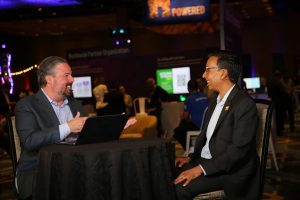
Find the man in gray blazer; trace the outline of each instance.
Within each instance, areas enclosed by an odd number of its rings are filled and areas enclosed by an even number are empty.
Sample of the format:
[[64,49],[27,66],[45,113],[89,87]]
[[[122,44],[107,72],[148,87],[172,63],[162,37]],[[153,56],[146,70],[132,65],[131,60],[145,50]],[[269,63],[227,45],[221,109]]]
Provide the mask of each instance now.
[[204,123],[203,129],[196,142],[194,153],[186,157],[177,158],[175,163],[178,167],[179,171],[178,176],[175,180],[178,198],[179,200],[190,199],[199,194],[223,189],[228,199],[233,200],[255,200],[259,199],[259,159],[256,150],[256,135],[258,124],[258,116],[255,102],[243,91],[239,87],[237,83],[241,70],[240,60],[238,56],[232,53],[225,51],[220,51],[208,56],[206,67],[203,77],[207,82],[208,88],[217,93],[211,97]]
[[35,95],[26,97],[20,100],[17,104],[15,109],[16,121],[16,128],[20,139],[22,151],[17,168],[17,190],[21,199],[30,199],[34,190],[35,176],[37,166],[39,149],[47,145],[56,143],[66,138],[71,133],[79,133],[81,130],[86,120],[86,115],[82,107],[79,102],[72,98],[72,91],[71,87],[74,80],[72,73],[71,68],[65,59],[55,56],[51,56],[44,59],[39,65],[37,73],[38,82],[40,86],[40,90]]

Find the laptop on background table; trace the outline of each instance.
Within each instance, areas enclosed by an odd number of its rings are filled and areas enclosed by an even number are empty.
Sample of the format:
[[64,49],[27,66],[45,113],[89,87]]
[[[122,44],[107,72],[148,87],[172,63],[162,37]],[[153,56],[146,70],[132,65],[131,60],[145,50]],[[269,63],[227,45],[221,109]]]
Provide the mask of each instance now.
[[81,145],[85,144],[98,143],[118,140],[129,117],[128,115],[124,114],[117,114],[115,115],[111,115],[97,116],[89,117],[86,121],[82,129],[81,133],[77,134],[71,134],[64,140],[59,142],[59,144]]

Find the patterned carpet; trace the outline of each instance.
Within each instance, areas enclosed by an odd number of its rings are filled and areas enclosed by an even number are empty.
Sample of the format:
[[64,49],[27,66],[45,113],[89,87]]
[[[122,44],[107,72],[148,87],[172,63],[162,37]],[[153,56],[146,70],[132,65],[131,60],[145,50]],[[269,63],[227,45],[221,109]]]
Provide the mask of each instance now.
[[280,168],[278,172],[273,168],[267,169],[266,174],[264,199],[281,200],[293,200],[300,199],[300,169],[299,171],[300,165],[300,126],[298,125],[296,129],[295,133],[286,133],[284,137],[277,139],[278,143],[277,144],[277,157]]
[[14,196],[12,188],[13,178],[13,172],[11,159],[9,155],[9,154],[0,149],[0,200],[14,200],[16,199]]
[[[279,166],[279,171],[275,170],[273,162],[270,160],[266,170],[266,175],[264,191],[263,200],[293,200],[300,199],[300,132],[300,115],[298,115],[296,119],[296,129],[295,133],[288,133],[288,124],[285,128],[285,132],[283,137],[276,138],[277,144],[276,143],[277,154],[276,154]],[[0,148],[0,200],[16,200],[16,199],[12,190],[13,176],[12,167],[11,163],[10,156],[4,152]],[[182,150],[178,149],[178,144],[177,146],[177,152],[182,152]]]

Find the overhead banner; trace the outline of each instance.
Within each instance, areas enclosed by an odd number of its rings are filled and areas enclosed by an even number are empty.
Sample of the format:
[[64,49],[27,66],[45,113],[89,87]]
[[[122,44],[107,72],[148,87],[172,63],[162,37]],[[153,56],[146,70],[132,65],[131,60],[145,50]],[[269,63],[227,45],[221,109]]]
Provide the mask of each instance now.
[[210,4],[210,0],[147,0],[147,18],[146,20],[150,23],[155,23],[153,24],[162,23],[175,23],[195,21],[206,21],[210,20],[211,13]]
[[130,48],[128,47],[118,47],[114,48],[104,49],[101,48],[85,49],[71,50],[67,52],[67,58],[69,61],[76,60],[92,59],[101,58],[105,58],[115,56],[120,56],[129,55],[130,53]]

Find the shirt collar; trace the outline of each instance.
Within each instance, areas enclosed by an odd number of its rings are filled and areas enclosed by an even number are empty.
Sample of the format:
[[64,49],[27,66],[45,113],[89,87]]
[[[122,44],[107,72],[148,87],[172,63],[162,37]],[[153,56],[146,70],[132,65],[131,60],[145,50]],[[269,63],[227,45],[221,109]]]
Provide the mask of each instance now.
[[[57,102],[51,99],[46,93],[43,89],[42,87],[41,89],[42,91],[45,95],[50,103],[56,106],[58,106]],[[68,104],[68,100],[69,99],[65,98],[61,106],[59,107],[63,107],[67,105]]]
[[221,106],[225,106],[224,105],[228,97],[235,85],[235,83],[226,93],[223,98],[222,100],[220,97],[220,95],[218,95],[217,100],[217,104]]

